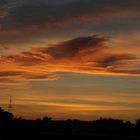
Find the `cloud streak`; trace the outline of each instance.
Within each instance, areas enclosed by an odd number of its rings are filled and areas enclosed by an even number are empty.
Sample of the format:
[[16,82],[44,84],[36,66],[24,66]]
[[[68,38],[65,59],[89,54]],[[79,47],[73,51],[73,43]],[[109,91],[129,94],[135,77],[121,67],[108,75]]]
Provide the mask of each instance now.
[[0,82],[4,82],[8,83],[7,82],[11,83],[12,82],[25,82],[30,81],[34,80],[32,81],[39,80],[54,80],[58,79],[58,76],[54,75],[56,74],[46,73],[42,74],[44,73],[35,72],[19,71],[0,71]]

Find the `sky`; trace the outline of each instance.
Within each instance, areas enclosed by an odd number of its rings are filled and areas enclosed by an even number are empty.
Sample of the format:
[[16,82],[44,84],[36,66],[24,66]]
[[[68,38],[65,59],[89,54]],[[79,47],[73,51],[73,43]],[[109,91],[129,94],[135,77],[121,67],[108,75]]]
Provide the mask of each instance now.
[[1,0],[0,3],[0,106],[7,110],[10,96],[12,97],[12,113],[17,117],[21,117],[31,119],[35,119],[40,117],[49,116],[55,119],[65,119],[70,118],[74,119],[89,120],[97,119],[101,117],[107,117],[133,121],[140,117],[140,42],[140,0],[60,0]]

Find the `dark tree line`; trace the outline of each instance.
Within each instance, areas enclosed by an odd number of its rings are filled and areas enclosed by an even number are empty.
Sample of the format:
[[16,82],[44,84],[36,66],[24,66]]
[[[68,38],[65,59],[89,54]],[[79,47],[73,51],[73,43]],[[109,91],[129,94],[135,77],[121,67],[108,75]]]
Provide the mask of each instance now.
[[74,135],[72,134],[81,135],[102,135],[129,136],[139,136],[140,138],[140,119],[139,119],[134,123],[129,122],[131,121],[124,122],[123,120],[107,118],[102,118],[98,120],[90,121],[70,120],[72,119],[64,120],[59,120],[61,121],[56,120],[52,120],[52,118],[46,117],[42,118],[44,119],[31,120],[27,120],[20,118],[14,118],[12,114],[0,108],[0,132],[39,132],[49,134],[53,134]]

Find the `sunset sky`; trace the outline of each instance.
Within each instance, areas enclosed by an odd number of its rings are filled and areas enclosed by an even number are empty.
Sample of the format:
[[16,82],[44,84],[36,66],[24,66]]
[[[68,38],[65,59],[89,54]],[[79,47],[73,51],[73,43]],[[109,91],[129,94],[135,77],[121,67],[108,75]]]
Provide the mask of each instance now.
[[140,0],[0,0],[0,106],[7,110],[10,96],[12,97],[13,113],[16,117],[20,117],[34,119],[46,116],[50,116],[55,119],[65,119],[70,118],[74,119],[91,120],[103,117],[107,117],[116,118],[133,121],[140,117]]

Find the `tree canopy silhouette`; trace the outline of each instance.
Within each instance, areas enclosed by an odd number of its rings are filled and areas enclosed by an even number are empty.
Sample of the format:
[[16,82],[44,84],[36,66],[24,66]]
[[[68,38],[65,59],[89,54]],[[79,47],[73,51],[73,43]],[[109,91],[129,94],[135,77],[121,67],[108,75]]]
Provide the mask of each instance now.
[[13,120],[13,114],[9,112],[5,111],[1,108],[0,109],[0,123],[4,123],[9,122]]

